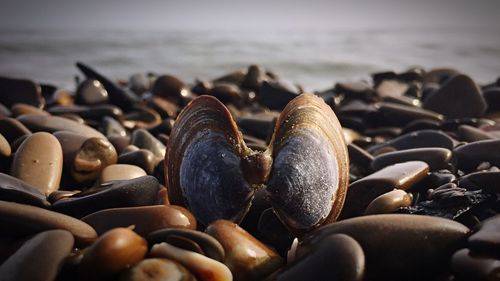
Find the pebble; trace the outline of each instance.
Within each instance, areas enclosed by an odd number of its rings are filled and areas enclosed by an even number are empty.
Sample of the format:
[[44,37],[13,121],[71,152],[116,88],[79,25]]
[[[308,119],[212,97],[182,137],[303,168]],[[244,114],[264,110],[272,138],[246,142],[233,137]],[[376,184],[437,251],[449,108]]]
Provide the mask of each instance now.
[[413,121],[418,120],[443,121],[443,116],[434,112],[413,106],[410,106],[387,102],[381,102],[375,105],[378,111],[387,122],[396,125],[403,126]]
[[39,84],[34,82],[30,80],[20,79],[15,79],[4,77],[0,77],[0,103],[9,108],[13,105],[17,103],[22,103],[34,106],[40,108],[44,107],[45,101],[42,95],[42,90]]
[[430,171],[434,171],[446,168],[452,156],[452,152],[450,150],[443,148],[417,148],[413,149],[409,149],[392,152],[385,153],[374,158],[374,159],[371,163],[371,168],[376,171],[384,168],[391,165],[403,162],[410,161],[422,161],[428,164]]
[[476,252],[483,253],[487,253],[498,256],[498,253],[500,253],[500,215],[497,215],[483,221],[480,226],[478,230],[469,237],[468,242],[469,247]]
[[467,125],[461,125],[460,127],[459,125],[457,132],[460,139],[466,142],[472,142],[490,139],[494,138],[487,132],[475,127]]
[[411,132],[400,136],[382,144],[373,146],[368,149],[369,152],[372,152],[383,147],[389,146],[393,147],[397,150],[411,149],[415,148],[430,147],[440,147],[445,148],[449,150],[453,150],[455,146],[454,141],[452,138],[443,132],[435,130],[421,130],[419,131]]
[[90,225],[100,234],[117,227],[125,227],[134,226],[134,231],[142,236],[146,236],[150,233],[157,230],[170,227],[196,229],[197,224],[193,215],[187,210],[181,207],[172,205],[167,206],[163,205],[155,205],[151,206],[131,207],[106,209],[91,214],[80,219]]
[[[151,245],[157,244],[162,242],[166,242],[174,246],[190,250],[196,249],[198,253],[202,254],[210,258],[224,263],[225,257],[225,250],[219,241],[210,235],[203,232],[189,229],[179,228],[166,228],[150,233],[147,237],[148,243]],[[186,244],[189,246],[185,248]]]
[[143,169],[149,175],[153,173],[156,163],[157,162],[153,153],[146,149],[139,149],[135,151],[124,152],[120,155],[117,160],[118,164],[128,164],[135,165]]
[[365,211],[365,215],[383,214],[396,212],[398,210],[403,207],[409,207],[412,202],[412,194],[399,189],[395,189],[395,190],[388,192],[377,197],[368,205]]
[[0,157],[7,157],[11,156],[12,150],[10,145],[6,138],[0,133]]
[[130,207],[146,206],[155,204],[160,186],[157,179],[151,176],[145,176],[128,180],[118,180],[111,182],[102,184],[96,188],[81,192],[57,201],[53,205],[53,209],[58,212],[66,214],[75,217],[80,218],[98,211],[111,208]]
[[108,101],[108,93],[102,84],[98,80],[94,79],[87,79],[78,85],[75,95],[75,102],[78,104],[89,105],[93,105],[105,103]]
[[49,208],[50,204],[47,200],[45,194],[41,192],[38,188],[27,183],[23,181],[4,173],[0,173],[0,200],[8,201],[13,202],[31,205],[38,207],[45,208]]
[[462,74],[458,74],[448,80],[436,91],[428,96],[424,101],[423,108],[440,113],[450,118],[479,117],[485,113],[487,105],[477,85],[469,76]]
[[84,250],[82,259],[78,267],[79,280],[108,280],[116,274],[129,267],[134,265],[142,260],[145,256],[148,250],[147,243],[145,239],[138,235],[133,231],[127,228],[115,228],[103,234],[90,246]]
[[455,157],[457,161],[457,167],[464,171],[472,171],[477,168],[478,165],[484,162],[488,162],[492,165],[496,166],[500,166],[500,150],[498,149],[500,146],[500,139],[496,139],[492,140],[486,140],[478,141],[462,145],[456,148],[454,152]]
[[105,139],[97,138],[88,138],[81,146],[74,158],[71,174],[74,179],[78,182],[87,182],[96,180],[99,176],[104,168],[110,165],[116,164],[117,160],[117,153],[112,144]]
[[344,205],[340,217],[345,218],[361,215],[372,201],[379,196],[395,189],[407,190],[417,183],[422,180],[428,175],[429,167],[425,162],[419,161],[410,161],[392,165],[382,169],[349,185]]
[[361,246],[366,257],[366,279],[371,280],[421,280],[438,272],[445,267],[453,253],[465,244],[469,230],[466,226],[454,221],[436,217],[416,215],[394,214],[386,214],[382,215],[372,215],[353,218],[344,220],[322,227],[306,236],[299,248],[305,248],[313,246],[325,237],[334,234],[346,234],[355,239]]
[[348,281],[362,281],[365,273],[365,256],[361,247],[357,241],[347,235],[341,234],[334,234],[325,237],[320,241],[301,259],[287,267],[283,272],[278,275],[277,281],[299,281],[306,280],[325,281],[329,280]]
[[59,188],[63,166],[63,155],[61,146],[58,140],[51,134],[44,132],[39,132],[33,134],[26,139],[17,150],[11,166],[11,175],[20,179],[36,187],[43,193],[48,195]]
[[30,135],[32,133],[29,129],[16,119],[8,117],[4,118],[0,118],[0,132],[11,145],[15,140],[16,140],[21,137],[26,135]]
[[160,97],[173,102],[178,103],[184,99],[191,95],[189,90],[184,82],[175,77],[171,75],[162,75],[157,78],[152,87],[151,91],[155,96]]
[[145,171],[141,168],[137,166],[133,165],[125,164],[114,164],[106,167],[101,171],[99,182],[104,183],[112,181],[121,180],[128,180],[141,177],[147,175]]
[[201,281],[232,281],[233,277],[230,270],[224,264],[212,259],[206,257],[200,254],[173,246],[167,243],[163,242],[152,246],[150,253],[151,257],[171,259],[178,262],[188,269],[192,273]]
[[235,276],[235,280],[259,280],[280,268],[283,263],[282,258],[275,252],[255,238],[235,223],[225,220],[217,220],[209,225],[205,231],[219,241],[224,248],[226,254],[224,262]]
[[120,276],[120,281],[196,281],[196,278],[183,266],[179,263],[169,259],[159,258],[148,258],[141,261],[134,266],[124,272]]
[[43,115],[47,116],[51,114],[39,108],[31,105],[19,103],[15,104],[11,107],[12,116],[16,117],[26,114]]
[[49,116],[29,114],[24,115],[20,116],[16,119],[19,121],[33,132],[37,132],[41,131],[48,132],[52,133],[58,131],[69,131],[81,134],[88,137],[94,137],[98,138],[105,139],[104,135],[98,131],[88,126],[79,123],[69,119],[57,116]]
[[454,254],[451,261],[451,267],[456,277],[461,280],[492,281],[496,281],[500,280],[500,259],[494,257],[488,256],[478,255],[473,253],[467,249],[461,249]]
[[5,281],[30,281],[34,280],[43,281],[50,281],[55,280],[67,257],[73,248],[74,240],[70,232],[63,230],[50,230],[41,232],[23,244],[20,249],[7,259],[0,267],[0,280]]
[[96,231],[89,225],[82,221],[66,215],[33,206],[4,201],[0,201],[0,226],[4,233],[10,235],[18,237],[27,234],[32,234],[47,230],[56,229],[62,229],[71,232],[75,238],[76,242],[80,245],[86,245],[94,241],[97,237]]
[[166,148],[164,144],[163,144],[146,130],[142,129],[137,129],[132,133],[131,140],[131,144],[141,148],[149,150],[154,154],[157,159],[163,159],[165,155]]

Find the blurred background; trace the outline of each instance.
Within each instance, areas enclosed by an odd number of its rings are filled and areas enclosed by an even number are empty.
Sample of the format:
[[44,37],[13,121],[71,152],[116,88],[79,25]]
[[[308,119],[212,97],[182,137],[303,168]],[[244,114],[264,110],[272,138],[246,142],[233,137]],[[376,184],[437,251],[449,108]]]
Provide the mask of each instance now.
[[0,75],[18,78],[28,78],[73,88],[75,75],[79,74],[73,63],[83,61],[110,77],[117,79],[127,79],[131,74],[151,72],[172,74],[190,83],[196,78],[211,79],[253,63],[258,63],[277,73],[286,80],[302,84],[306,90],[321,90],[332,86],[339,81],[352,81],[368,78],[370,73],[388,70],[402,71],[412,66],[457,68],[481,82],[486,83],[497,79],[500,75],[500,0],[422,0],[418,1],[394,0],[316,0],[306,1],[264,0],[242,1],[217,0],[205,1],[185,0],[181,1],[165,0],[92,0],[80,1],[58,0],[1,0],[0,5]]

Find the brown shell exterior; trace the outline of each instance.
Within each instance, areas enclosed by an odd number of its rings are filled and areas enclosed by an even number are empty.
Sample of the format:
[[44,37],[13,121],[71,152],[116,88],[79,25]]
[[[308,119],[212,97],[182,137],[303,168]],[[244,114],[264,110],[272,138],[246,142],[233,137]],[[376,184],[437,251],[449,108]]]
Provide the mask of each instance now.
[[248,150],[238,129],[236,124],[227,108],[218,100],[212,96],[202,95],[191,101],[180,113],[172,129],[166,151],[165,160],[165,169],[166,181],[170,200],[172,204],[187,206],[183,196],[180,184],[180,173],[181,163],[187,148],[198,133],[202,130],[208,129],[212,131],[221,133],[233,148],[236,155],[244,155]]
[[[347,190],[349,178],[349,162],[348,153],[343,134],[341,125],[332,109],[320,98],[312,94],[302,94],[289,102],[282,112],[277,121],[269,150],[271,150],[273,159],[275,159],[284,142],[301,128],[308,128],[320,134],[331,145],[330,149],[335,158],[334,160],[337,164],[338,187],[332,199],[332,208],[329,214],[324,220],[314,227],[333,222],[337,219],[343,206]],[[278,211],[278,217],[283,221]]]

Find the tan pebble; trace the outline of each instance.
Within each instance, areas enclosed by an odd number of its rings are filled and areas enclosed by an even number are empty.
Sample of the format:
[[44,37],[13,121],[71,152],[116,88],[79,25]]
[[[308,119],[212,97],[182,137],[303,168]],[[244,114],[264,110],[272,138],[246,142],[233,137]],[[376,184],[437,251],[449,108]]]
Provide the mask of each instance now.
[[115,164],[106,167],[102,171],[100,177],[100,182],[102,183],[117,180],[127,180],[136,178],[147,175],[145,171],[139,167],[134,165],[122,164]]
[[49,194],[58,189],[60,183],[63,165],[63,157],[61,145],[57,139],[51,134],[44,132],[39,132],[33,134],[26,139],[16,151],[11,168],[11,174],[16,177],[38,188],[42,193]]
[[196,281],[196,278],[182,265],[170,259],[148,258],[150,259],[145,259],[123,273],[121,274],[120,281]]
[[407,207],[411,205],[412,199],[412,195],[402,190],[394,190],[379,196],[370,203],[365,211],[365,215],[375,214],[379,214],[390,213],[394,212],[398,210],[402,207]]
[[202,281],[230,281],[234,279],[231,272],[227,266],[215,260],[206,257],[200,254],[179,248],[163,242],[164,243],[157,244],[153,246],[150,252],[150,256],[155,257],[167,258],[172,259],[180,263],[194,274]]

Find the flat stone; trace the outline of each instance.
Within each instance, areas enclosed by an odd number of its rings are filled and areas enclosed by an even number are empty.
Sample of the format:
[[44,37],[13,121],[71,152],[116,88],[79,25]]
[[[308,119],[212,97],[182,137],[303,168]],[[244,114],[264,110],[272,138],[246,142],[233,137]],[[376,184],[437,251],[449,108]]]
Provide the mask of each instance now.
[[487,256],[474,254],[474,253],[467,249],[461,249],[454,254],[451,260],[451,268],[457,278],[460,278],[460,280],[486,280],[490,281],[496,280],[500,280],[500,259],[496,258],[493,256]]
[[123,118],[124,114],[120,108],[116,106],[107,104],[102,105],[86,106],[81,105],[63,106],[53,106],[47,111],[51,114],[56,116],[75,115],[80,117],[85,120],[93,120],[97,122],[100,122],[104,116],[113,117],[111,118],[119,119]]
[[30,80],[20,79],[15,79],[4,77],[0,77],[0,103],[4,105],[8,108],[17,103],[22,103],[34,106],[40,108],[46,103],[42,95],[41,85]]
[[92,189],[79,193],[67,198],[59,200],[53,204],[53,209],[58,212],[80,218],[98,211],[112,208],[145,206],[155,204],[157,199],[157,195],[160,187],[157,179],[151,176],[145,176],[129,180],[119,180],[103,184],[97,188]]
[[387,102],[378,102],[375,106],[384,119],[387,123],[396,125],[403,126],[413,121],[422,119],[426,120],[435,121],[441,121],[444,119],[442,115],[437,113],[414,106],[410,106]]
[[114,208],[99,211],[82,218],[82,221],[88,223],[96,229],[97,233],[101,234],[115,227],[127,227],[134,225],[134,230],[140,235],[144,237],[150,233],[157,230],[170,227],[196,229],[196,221],[193,215],[186,209],[178,206],[172,205],[167,206],[163,205],[156,205],[152,206],[133,207],[121,208]]
[[455,145],[454,140],[442,131],[434,130],[421,130],[408,133],[398,137],[390,140],[382,144],[373,146],[368,149],[368,152],[373,152],[383,147],[389,146],[393,147],[397,150],[411,149],[415,148],[430,147],[440,147],[445,148],[449,150],[453,150]]
[[86,245],[92,243],[97,237],[95,230],[88,224],[72,217],[66,215],[40,208],[28,205],[9,202],[4,201],[0,201],[0,225],[4,234],[19,237],[29,234],[35,234],[44,231],[54,229],[62,229],[71,232],[79,245]]
[[487,219],[482,222],[478,230],[468,238],[468,244],[470,249],[476,252],[482,253],[486,253],[494,255],[498,255],[500,251],[500,215],[495,216]]
[[422,161],[428,164],[430,171],[434,171],[445,168],[451,159],[452,153],[450,150],[443,148],[416,148],[414,149],[409,149],[392,152],[385,153],[374,158],[374,159],[371,163],[371,168],[376,171],[391,165],[403,162],[410,161]]
[[58,131],[69,131],[77,133],[84,135],[88,137],[95,137],[105,139],[104,135],[92,128],[69,119],[57,116],[44,116],[28,114],[17,117],[17,119],[33,132],[43,131],[52,133]]
[[426,280],[425,277],[431,277],[447,266],[450,258],[455,251],[464,246],[469,230],[466,226],[451,220],[436,217],[415,215],[393,214],[386,214],[382,215],[372,215],[353,218],[336,222],[320,228],[305,236],[298,249],[306,250],[318,243],[327,236],[340,233],[348,235],[355,239],[361,246],[366,257],[366,280],[400,280],[401,276],[413,280]]
[[222,245],[226,254],[224,263],[228,266],[234,276],[237,276],[238,280],[259,280],[267,276],[281,267],[283,263],[282,259],[278,254],[255,238],[235,223],[225,220],[217,220],[209,225],[205,231],[219,241]]
[[485,113],[487,106],[486,102],[481,94],[480,90],[474,81],[468,76],[461,74],[459,74],[450,79],[442,85],[439,89],[424,100],[423,108],[440,113],[450,118],[479,117]]
[[38,188],[43,194],[49,194],[59,188],[63,166],[63,155],[60,143],[53,135],[45,132],[39,132],[33,134],[26,139],[17,150],[11,166],[11,175],[20,179]]
[[16,104],[15,104],[11,107],[12,115],[15,117],[26,114],[45,115],[45,116],[50,115],[48,112],[41,109],[37,107],[31,105],[19,103]]
[[261,84],[257,98],[257,101],[261,104],[273,110],[281,110],[294,98],[298,96],[298,93],[290,89],[278,82],[271,82],[265,81],[261,83]]
[[119,180],[128,180],[138,178],[147,175],[145,171],[141,168],[137,166],[133,165],[125,164],[114,164],[106,167],[102,170],[99,181],[102,183]]
[[115,228],[103,234],[89,247],[84,251],[82,259],[78,267],[78,276],[80,280],[108,280],[116,274],[141,261],[145,256],[148,250],[147,243],[145,239],[138,235],[133,230],[126,228]]
[[1,280],[6,281],[30,281],[34,280],[45,281],[50,281],[55,280],[67,257],[73,249],[74,239],[70,232],[63,230],[51,230],[39,233],[22,245],[22,247],[0,266],[0,272]]
[[112,136],[118,136],[125,137],[127,136],[127,132],[125,128],[121,125],[121,123],[114,118],[107,116],[106,116],[102,118],[101,127],[102,127],[102,131],[107,137]]
[[493,137],[487,132],[475,127],[467,125],[460,125],[457,132],[461,140],[468,142],[473,142],[483,140],[492,139]]
[[13,202],[31,205],[43,208],[49,208],[50,204],[47,200],[45,194],[41,192],[38,188],[27,183],[19,179],[3,173],[0,173],[0,200]]
[[364,280],[365,268],[365,256],[361,247],[358,242],[349,236],[342,234],[334,234],[325,237],[315,245],[312,248],[302,259],[292,264],[280,274],[277,279],[279,281],[299,281],[306,280],[325,281],[329,280],[350,281],[359,281]]
[[496,139],[492,140],[486,140],[478,141],[470,143],[457,147],[454,151],[455,156],[457,160],[457,166],[460,170],[467,171],[472,171],[478,167],[478,165],[484,162],[489,162],[493,166],[500,166],[500,150],[498,149],[500,146],[500,139]]
[[344,206],[340,215],[341,218],[347,218],[363,214],[368,205],[376,198],[381,195],[396,189],[407,190],[427,176],[429,171],[429,167],[425,162],[419,161],[410,161],[389,166],[350,184],[348,188]]
[[26,135],[30,135],[32,133],[29,129],[16,119],[8,117],[4,118],[0,118],[0,132],[11,145],[15,140],[16,140],[21,137]]

